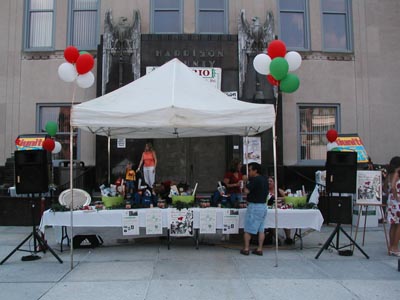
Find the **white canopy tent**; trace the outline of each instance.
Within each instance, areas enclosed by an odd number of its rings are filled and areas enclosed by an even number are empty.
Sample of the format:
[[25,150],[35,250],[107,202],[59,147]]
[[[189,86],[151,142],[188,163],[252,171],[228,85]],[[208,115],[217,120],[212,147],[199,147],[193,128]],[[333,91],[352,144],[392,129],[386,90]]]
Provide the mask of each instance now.
[[[71,130],[75,127],[108,137],[108,142],[112,138],[174,138],[234,135],[246,136],[258,134],[274,126],[275,122],[275,110],[273,105],[267,104],[255,104],[233,99],[229,97],[196,74],[182,62],[175,58],[158,68],[154,71],[127,85],[107,94],[92,100],[73,106],[71,113]],[[71,248],[71,268],[73,268],[73,252]],[[73,215],[71,210],[71,231],[73,226]],[[274,162],[276,155],[274,140]],[[107,149],[110,156],[110,143]],[[72,177],[72,163],[70,173]],[[72,190],[72,179],[70,178]]]
[[275,111],[273,105],[248,103],[230,98],[215,88],[177,59],[173,59],[149,74],[131,83],[112,92],[92,100],[73,106],[71,116],[71,125],[97,134],[115,138],[161,138],[239,135],[244,136],[257,134],[273,126],[275,119]]

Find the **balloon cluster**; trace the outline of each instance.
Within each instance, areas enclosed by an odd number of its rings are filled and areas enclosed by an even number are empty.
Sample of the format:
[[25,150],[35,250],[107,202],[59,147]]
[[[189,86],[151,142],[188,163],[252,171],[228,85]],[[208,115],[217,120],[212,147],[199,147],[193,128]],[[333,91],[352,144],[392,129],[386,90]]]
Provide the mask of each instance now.
[[47,138],[43,141],[42,146],[43,149],[54,154],[56,154],[60,152],[62,148],[62,146],[59,142],[54,140],[53,138],[56,134],[58,127],[57,123],[52,121],[48,121],[50,122],[47,122],[45,127],[46,131],[52,138]]
[[92,55],[84,51],[79,52],[77,48],[73,46],[68,46],[64,51],[64,58],[68,61],[61,64],[58,69],[58,74],[61,80],[68,82],[72,82],[76,80],[77,85],[82,88],[88,88],[92,86],[94,82],[94,75],[91,71],[94,65],[94,60]]
[[335,141],[337,140],[338,134],[336,130],[335,129],[331,129],[326,132],[326,137],[328,141],[327,147],[327,151],[330,151],[337,147],[338,147],[338,145]]
[[253,65],[257,72],[263,75],[267,75],[267,80],[274,86],[280,86],[281,91],[288,93],[293,93],[299,88],[300,80],[296,74],[288,73],[296,70],[300,67],[302,60],[301,55],[295,51],[286,52],[286,46],[282,40],[274,40],[268,44],[267,54],[259,54],[254,58]]

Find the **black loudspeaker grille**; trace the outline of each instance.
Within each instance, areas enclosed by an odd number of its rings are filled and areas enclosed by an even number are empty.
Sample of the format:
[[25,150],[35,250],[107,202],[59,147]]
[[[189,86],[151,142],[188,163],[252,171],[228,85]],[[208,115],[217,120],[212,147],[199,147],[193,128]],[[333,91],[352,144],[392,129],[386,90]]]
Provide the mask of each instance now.
[[22,194],[37,193],[48,192],[49,178],[49,168],[47,158],[47,151],[43,150],[23,150],[19,151],[15,151],[14,155],[15,161],[15,178],[16,194]]
[[328,193],[355,193],[356,191],[357,160],[357,152],[345,152],[327,151],[326,178],[326,189]]
[[335,196],[331,197],[327,197],[328,203],[329,218],[329,222],[333,223],[342,224],[352,224],[352,198],[351,196],[345,197],[338,197]]

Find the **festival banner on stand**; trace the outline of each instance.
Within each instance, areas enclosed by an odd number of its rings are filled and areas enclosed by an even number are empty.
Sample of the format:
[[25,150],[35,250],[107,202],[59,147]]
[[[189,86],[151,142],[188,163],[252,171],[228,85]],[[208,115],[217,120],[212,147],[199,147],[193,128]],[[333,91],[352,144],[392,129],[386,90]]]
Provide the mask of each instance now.
[[156,234],[162,234],[162,214],[160,209],[151,209],[146,211],[146,233],[147,235]]
[[356,203],[360,205],[376,205],[382,204],[382,176],[381,171],[364,170],[366,171],[357,171],[357,184],[356,199]]
[[203,209],[200,209],[200,233],[203,234],[215,234],[216,232],[216,209],[214,208],[207,208]]
[[123,231],[123,235],[139,235],[139,224],[138,211],[136,210],[127,210],[123,212],[122,218],[122,222],[123,228],[122,226]]
[[193,234],[193,210],[191,209],[184,209],[180,210],[174,209],[170,209],[169,214],[169,219],[170,235],[173,236],[192,236]]

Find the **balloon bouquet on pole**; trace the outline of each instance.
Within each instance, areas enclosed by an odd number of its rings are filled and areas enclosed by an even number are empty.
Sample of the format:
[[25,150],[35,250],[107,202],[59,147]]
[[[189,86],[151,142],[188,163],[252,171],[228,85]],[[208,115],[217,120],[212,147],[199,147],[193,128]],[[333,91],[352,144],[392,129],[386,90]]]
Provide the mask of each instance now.
[[[302,57],[298,52],[294,51],[287,52],[285,43],[282,41],[277,39],[270,42],[265,53],[258,54],[254,59],[253,64],[255,71],[266,76],[266,78],[272,86],[274,90],[274,95],[276,103],[275,106],[275,121],[277,115],[279,91],[287,93],[293,93],[300,87],[300,81],[297,75],[289,72],[296,71],[300,66],[302,62]],[[275,189],[274,194],[278,195],[277,173],[276,142],[276,125],[274,124],[272,128],[273,142],[274,171]],[[276,257],[276,266],[278,266],[277,256],[278,242],[278,231],[277,198],[276,196],[274,207],[275,205],[275,225]]]
[[[73,46],[68,46],[64,51],[64,57],[66,61],[59,66],[58,70],[58,74],[61,80],[70,83],[76,81],[76,85],[74,85],[73,94],[71,104],[71,111],[74,104],[75,98],[76,86],[85,89],[92,86],[95,78],[91,71],[94,65],[94,59],[92,55],[84,51],[79,52],[77,48]],[[73,128],[70,122],[70,180],[71,202],[70,206],[71,218],[71,235],[73,238],[73,206],[74,208],[73,200],[74,196],[73,187]],[[73,269],[73,248],[71,244],[71,269]]]

